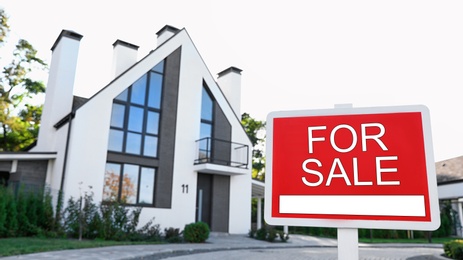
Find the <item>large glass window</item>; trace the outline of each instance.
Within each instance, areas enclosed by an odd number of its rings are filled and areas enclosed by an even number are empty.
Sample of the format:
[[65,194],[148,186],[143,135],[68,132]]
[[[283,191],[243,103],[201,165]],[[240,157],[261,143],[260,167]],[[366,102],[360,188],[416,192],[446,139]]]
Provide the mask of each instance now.
[[142,156],[151,157],[157,157],[159,133],[159,126],[161,111],[161,102],[163,79],[163,75],[164,61],[155,66],[128,88],[118,95],[113,101],[108,150],[112,152],[116,152]]
[[152,205],[154,201],[154,194],[155,176],[156,168],[144,167],[133,164],[106,163],[105,179],[103,193],[103,201],[117,201],[125,204],[138,205]]
[[164,61],[156,65],[148,72],[118,95],[113,101],[110,125],[108,148],[108,153],[118,153],[123,162],[106,162],[105,181],[103,191],[103,201],[116,201],[131,205],[144,205],[153,206],[156,169],[145,165],[139,165],[141,157],[158,158],[159,130],[162,111],[161,111],[164,65]]

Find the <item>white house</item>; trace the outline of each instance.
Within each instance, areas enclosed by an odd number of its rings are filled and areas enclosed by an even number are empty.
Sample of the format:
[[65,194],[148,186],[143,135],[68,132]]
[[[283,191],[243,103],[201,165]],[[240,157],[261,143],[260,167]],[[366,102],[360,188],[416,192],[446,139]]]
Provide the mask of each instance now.
[[52,57],[40,131],[36,146],[26,153],[5,153],[0,156],[0,171],[8,172],[10,180],[27,183],[26,177],[36,173],[30,170],[25,173],[20,166],[35,161],[45,161],[41,177],[35,180],[49,186],[53,190],[63,190],[66,202],[70,197],[79,197],[83,191],[93,191],[95,201],[118,200],[128,205],[142,206],[141,225],[155,217],[155,223],[165,227],[183,228],[187,224],[198,221],[206,221],[210,226],[212,231],[234,233],[248,233],[251,222],[251,143],[240,123],[241,69],[231,67],[219,73],[217,81],[208,69],[186,30],[167,25],[157,32],[159,45],[141,60],[137,61],[137,46],[117,39],[113,46],[113,80],[88,99],[73,96],[73,88],[80,41],[82,36],[75,32],[63,30],[52,47]]
[[446,201],[450,202],[452,209],[456,213],[454,226],[454,230],[456,235],[462,237],[463,235],[463,165],[463,156],[459,156],[451,159],[441,161],[436,163],[436,169],[438,188],[438,195],[440,201]]

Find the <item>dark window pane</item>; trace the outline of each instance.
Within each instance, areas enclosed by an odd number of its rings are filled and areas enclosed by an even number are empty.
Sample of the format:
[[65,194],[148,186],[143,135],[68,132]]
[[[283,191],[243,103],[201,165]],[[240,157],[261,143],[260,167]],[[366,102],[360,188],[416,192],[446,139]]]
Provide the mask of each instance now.
[[106,201],[117,201],[118,197],[120,181],[120,175],[121,165],[112,163],[106,163],[105,176],[103,194],[103,200]]
[[158,142],[158,138],[153,136],[145,136],[144,149],[143,155],[147,156],[156,157],[157,157],[157,150]]
[[202,93],[202,100],[201,115],[201,119],[212,121],[213,106],[213,102],[209,94],[203,86]]
[[127,164],[124,167],[121,195],[121,202],[130,204],[134,204],[136,203],[136,199],[138,187],[138,180],[139,166],[135,165]]
[[130,102],[133,103],[143,105],[145,104],[145,100],[146,86],[147,78],[146,74],[143,76],[132,85],[132,90]]
[[114,103],[113,104],[112,108],[111,121],[111,126],[114,127],[123,128],[125,112],[125,107],[126,106]]
[[138,107],[132,106],[130,106],[129,116],[128,125],[128,130],[137,132],[141,133],[143,128],[143,119],[144,109]]
[[152,70],[155,71],[160,72],[158,73],[163,73],[164,67],[164,61],[162,61],[159,63],[155,66],[154,66]]
[[159,124],[159,113],[150,111],[148,113],[146,125],[146,132],[148,133],[157,135],[158,134]]
[[162,87],[162,83],[163,79],[162,75],[155,73],[151,73],[150,76],[149,93],[148,106],[154,108],[160,108]]
[[141,150],[141,135],[139,134],[131,133],[127,133],[126,149],[126,153],[136,154],[139,155]]
[[140,186],[139,199],[139,203],[146,204],[153,204],[154,185],[155,179],[155,170],[152,168],[145,168],[143,167],[141,171]]
[[110,129],[109,137],[108,150],[113,151],[122,152],[123,136],[123,131],[116,130],[112,129]]
[[128,89],[126,89],[118,95],[115,99],[118,100],[123,101],[127,101],[128,91]]

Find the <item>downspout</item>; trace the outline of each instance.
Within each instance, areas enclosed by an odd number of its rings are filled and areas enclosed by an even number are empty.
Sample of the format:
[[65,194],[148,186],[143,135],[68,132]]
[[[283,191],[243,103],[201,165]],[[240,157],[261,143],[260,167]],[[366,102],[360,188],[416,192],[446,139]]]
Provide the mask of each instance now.
[[[63,191],[64,182],[67,163],[68,154],[70,139],[72,124],[72,119],[73,119],[75,115],[75,111],[73,110],[72,112],[68,114],[66,122],[67,120],[68,122],[68,131],[66,141],[64,158],[62,172],[62,176],[60,186],[60,193],[64,192]],[[54,126],[58,128],[59,128],[59,126],[57,127],[58,124]]]

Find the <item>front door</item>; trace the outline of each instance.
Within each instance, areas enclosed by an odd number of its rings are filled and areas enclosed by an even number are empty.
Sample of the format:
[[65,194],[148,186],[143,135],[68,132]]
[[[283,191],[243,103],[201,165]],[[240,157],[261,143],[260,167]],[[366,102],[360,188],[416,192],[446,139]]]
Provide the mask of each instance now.
[[197,186],[196,213],[196,222],[201,221],[207,223],[209,226],[211,231],[222,232],[228,232],[229,216],[229,202],[230,176],[206,174],[198,173]]

